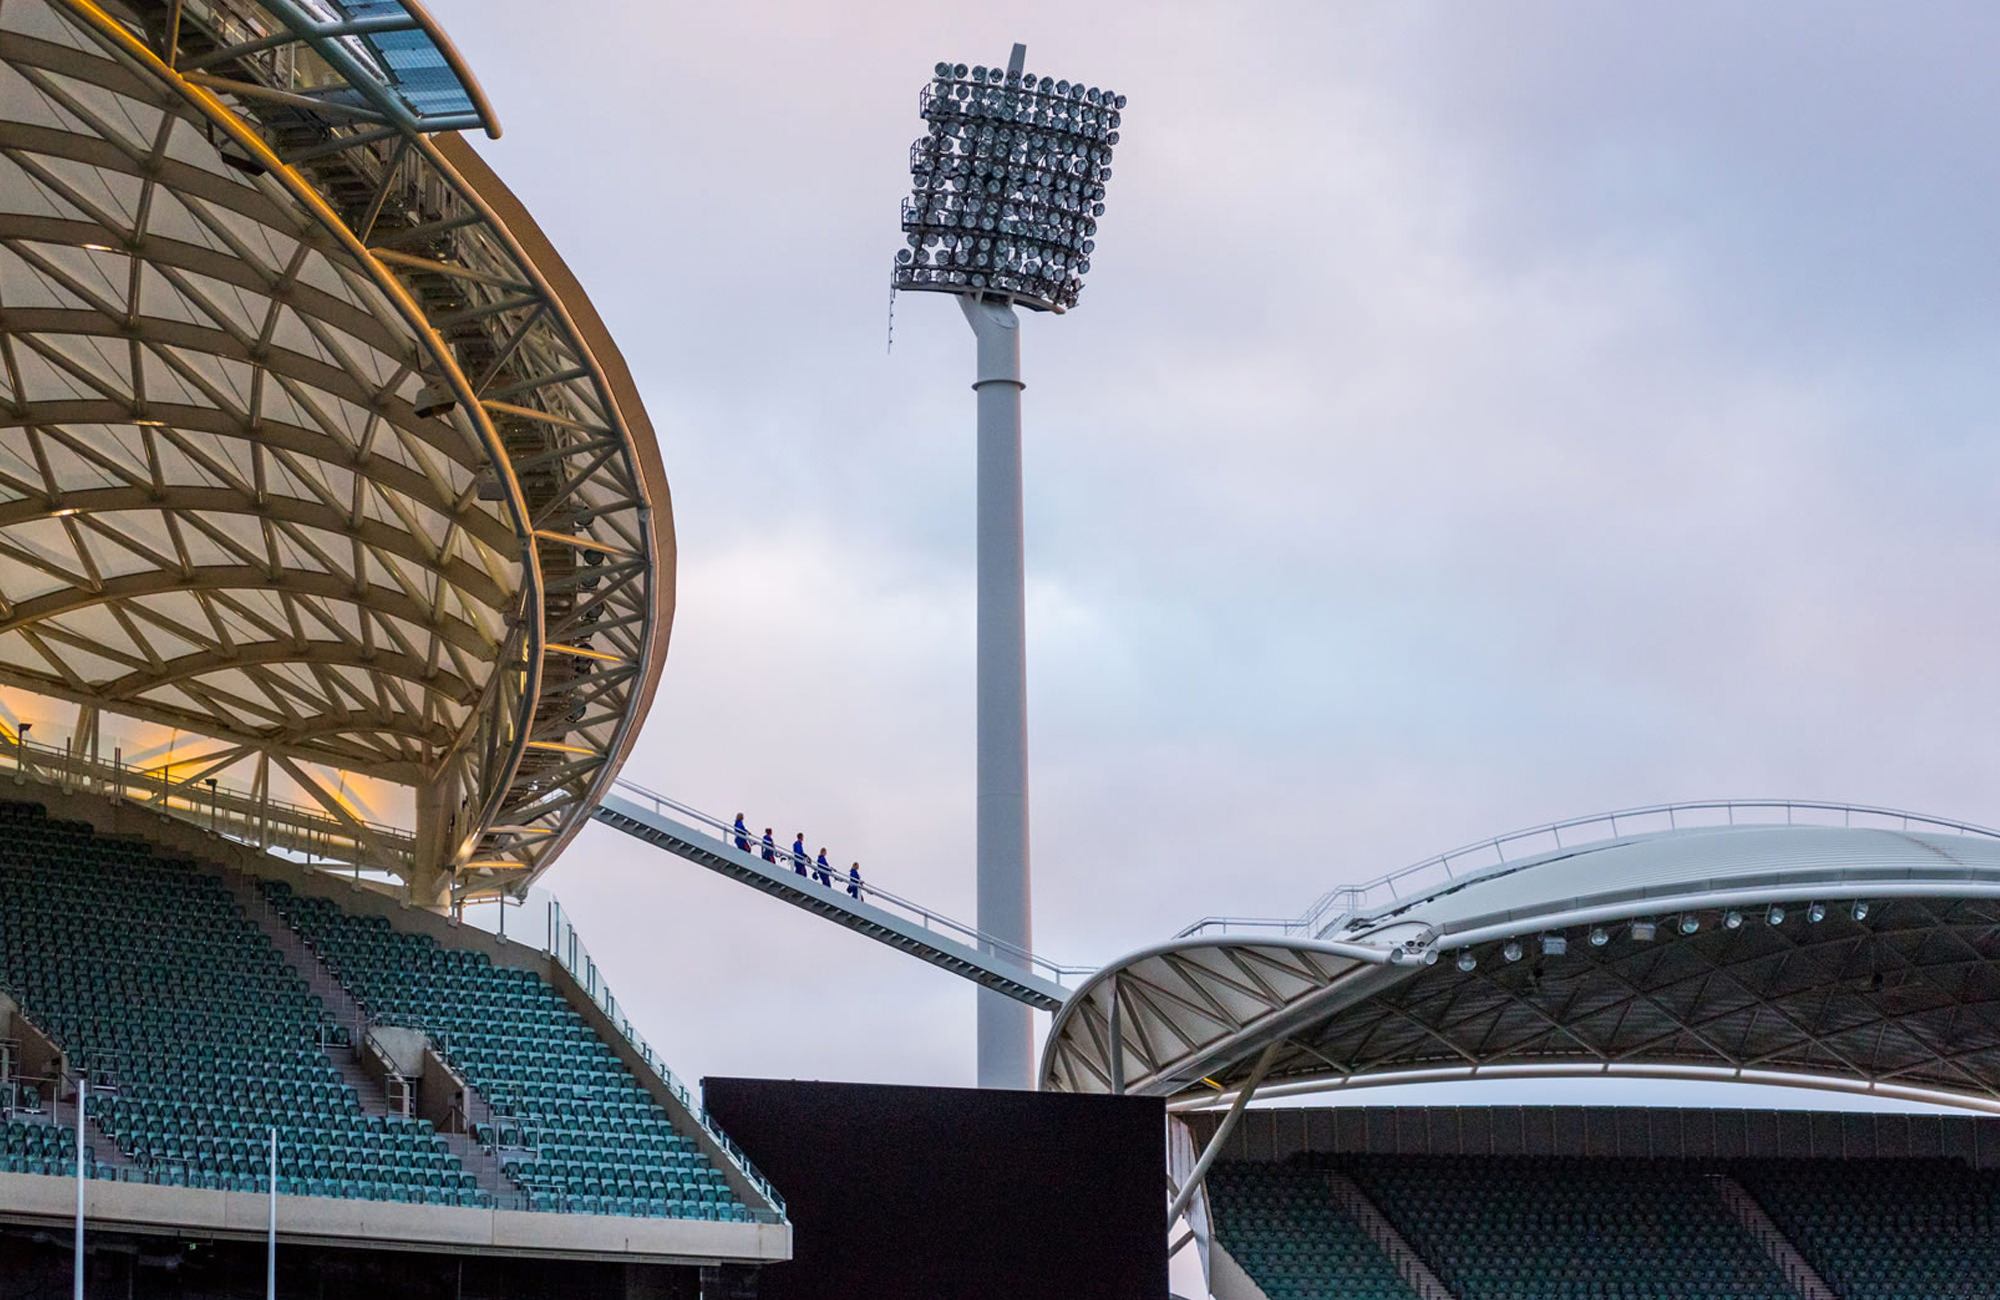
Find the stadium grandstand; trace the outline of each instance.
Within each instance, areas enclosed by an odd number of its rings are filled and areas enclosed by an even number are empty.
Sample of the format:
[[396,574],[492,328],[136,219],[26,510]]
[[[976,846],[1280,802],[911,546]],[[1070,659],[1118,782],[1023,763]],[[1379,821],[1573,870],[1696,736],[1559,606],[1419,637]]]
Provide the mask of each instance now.
[[[661,451],[619,347],[533,218],[463,138],[501,125],[466,63],[417,0],[0,0],[0,1297],[582,1297],[586,1300],[1031,1295],[1164,1299],[1168,1259],[1190,1247],[1218,1300],[1924,1300],[2000,1293],[2000,832],[1876,807],[1783,801],[1664,804],[1505,834],[1324,895],[1297,918],[1211,917],[1103,967],[1061,966],[1027,947],[1025,747],[998,746],[1020,839],[989,842],[1008,923],[986,934],[868,881],[838,879],[620,774],[658,685],[674,615],[675,535]],[[631,1024],[559,906],[525,907],[531,889],[590,820],[977,984],[1007,1070],[1029,1056],[1028,1011],[1050,1014],[1032,1091],[710,1080],[728,1128],[766,1135],[748,1154]],[[1036,126],[1086,139],[1100,181],[1124,97],[1026,74],[1019,46],[1007,68],[937,65],[929,159],[959,184],[973,144]],[[1337,1104],[1389,1085],[1588,1079],[1790,1088],[1889,1112]],[[986,321],[981,406],[1017,426],[1018,371],[986,365],[1013,345]],[[758,1169],[757,1151],[784,1156],[810,1223]],[[1013,149],[1045,200],[1048,141]],[[1029,1264],[1119,1280],[1016,1283]],[[851,1214],[855,1188],[907,1218]],[[963,105],[1015,117],[971,134]],[[1102,211],[1072,170],[1053,191]],[[953,1284],[896,1285],[916,1262]]]
[[500,127],[477,82],[420,4],[369,0],[0,0],[0,866],[0,1294],[68,1290],[71,1240],[50,1230],[77,1216],[75,1271],[103,1295],[263,1293],[265,1235],[283,1220],[288,1280],[407,1287],[471,1268],[493,1294],[664,1295],[730,1294],[744,1270],[791,1253],[783,1202],[625,1021],[574,933],[556,914],[532,944],[465,925],[466,908],[521,898],[598,806],[644,717],[665,653],[673,608],[673,526],[659,449],[624,363],[587,299],[525,210],[459,137]]
[[[1801,802],[1715,802],[1634,809],[1500,836],[1325,895],[1297,919],[1208,918],[1093,975],[1057,1013],[1043,1057],[1045,1089],[1159,1096],[1193,1123],[1170,1168],[1187,1241],[1202,1240],[1214,1294],[1222,1299],[1342,1296],[1472,1300],[1694,1296],[1874,1300],[1991,1295],[2000,1233],[2000,966],[2000,834],[1971,825],[1876,808]],[[1892,1100],[1924,1114],[1388,1107],[1250,1109],[1250,1102],[1437,1081],[1567,1078],[1749,1083]]]

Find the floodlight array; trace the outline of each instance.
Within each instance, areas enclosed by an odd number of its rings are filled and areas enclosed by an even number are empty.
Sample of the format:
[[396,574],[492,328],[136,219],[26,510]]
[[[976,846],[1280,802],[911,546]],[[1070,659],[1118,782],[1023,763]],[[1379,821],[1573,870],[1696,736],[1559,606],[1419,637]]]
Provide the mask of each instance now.
[[911,148],[912,195],[903,204],[902,221],[908,244],[897,256],[893,283],[903,289],[1002,295],[1032,308],[1061,311],[1075,305],[1089,267],[1126,97],[1107,90],[1000,68],[940,63],[920,97],[920,111],[930,128]]
[[[1665,926],[1684,936],[1694,936],[1704,928],[1704,915],[1701,911],[1692,910],[1657,918],[1634,918],[1625,928],[1626,937],[1636,943],[1653,943]],[[1536,936],[1542,957],[1561,957],[1569,955],[1569,937],[1560,930],[1550,930]],[[1603,949],[1619,938],[1617,925],[1594,924],[1585,931],[1589,947]],[[1725,931],[1738,932],[1746,926],[1749,914],[1734,907],[1719,911],[1720,924]],[[1812,926],[1825,922],[1831,913],[1827,902],[1811,899],[1803,909],[1804,920]],[[1509,964],[1520,962],[1528,952],[1520,938],[1511,938],[1499,949],[1501,957]],[[1764,919],[1770,927],[1783,927],[1792,913],[1782,902],[1773,902],[1766,908]],[[1458,949],[1453,963],[1460,972],[1471,973],[1478,968],[1479,958],[1471,946]],[[1866,922],[1874,905],[1865,898],[1846,903],[1847,914],[1857,925]]]

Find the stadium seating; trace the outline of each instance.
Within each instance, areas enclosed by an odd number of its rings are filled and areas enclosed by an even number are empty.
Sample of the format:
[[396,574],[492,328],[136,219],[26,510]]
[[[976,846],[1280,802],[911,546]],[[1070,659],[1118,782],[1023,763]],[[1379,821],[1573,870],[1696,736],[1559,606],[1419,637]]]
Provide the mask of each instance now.
[[1350,1217],[1334,1204],[1324,1181],[1311,1166],[1295,1162],[1281,1164],[1226,1162],[1215,1165],[1208,1178],[1216,1238],[1272,1300],[1413,1300],[1414,1294],[1399,1276],[1388,1258]]
[[1666,1162],[1574,1159],[1413,1157],[1357,1159],[1347,1169],[1460,1300],[1633,1300],[1637,1297],[1722,1298],[1733,1300],[1796,1300],[1796,1296],[1763,1249],[1736,1220],[1700,1171]]
[[[0,1124],[0,1172],[73,1176],[77,1167],[74,1131],[48,1123],[10,1121]],[[115,1171],[110,1165],[98,1162],[96,1145],[86,1142],[86,1159],[88,1171],[92,1177],[115,1177]]]
[[536,1209],[746,1221],[751,1217],[717,1170],[560,994],[533,972],[495,966],[481,953],[445,947],[429,937],[396,931],[382,918],[351,915],[327,899],[298,894],[281,882],[269,882],[265,891],[273,907],[314,950],[372,1019],[422,1028],[447,1060],[492,1108],[497,1120],[474,1134],[489,1148],[518,1147],[503,1167]]
[[1298,1156],[1282,1163],[1220,1162],[1209,1181],[1217,1238],[1272,1300],[1406,1300],[1413,1292],[1358,1224],[1337,1205],[1323,1175],[1336,1168],[1358,1183],[1458,1300],[1792,1300],[1797,1296],[1761,1247],[1731,1214],[1702,1170],[1665,1162],[1519,1158]]
[[1948,1161],[1878,1159],[1850,1161],[1748,1161],[1732,1171],[1843,1300],[1943,1300],[1993,1297],[2000,1282],[2000,1175]]
[[[93,1173],[205,1188],[256,1190],[266,1185],[270,1131],[278,1131],[281,1192],[475,1206],[490,1200],[425,1122],[367,1115],[322,1046],[333,1030],[325,1009],[238,907],[221,880],[130,842],[98,838],[87,825],[50,820],[36,805],[0,804],[0,977],[27,1017],[95,1086],[88,1114],[124,1157],[126,1174],[101,1164]],[[0,1169],[66,1174],[73,1168],[73,1140],[59,1128],[15,1121],[0,1129]]]

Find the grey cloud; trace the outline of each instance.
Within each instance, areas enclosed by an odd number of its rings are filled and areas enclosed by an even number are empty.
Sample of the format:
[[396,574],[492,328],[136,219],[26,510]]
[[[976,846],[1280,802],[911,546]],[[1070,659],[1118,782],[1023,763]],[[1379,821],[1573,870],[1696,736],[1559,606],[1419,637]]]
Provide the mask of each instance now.
[[[917,87],[935,57],[997,58],[1023,37],[1036,63],[1115,84],[1134,100],[1092,284],[1072,318],[1027,322],[1038,930],[1055,956],[1102,960],[1210,911],[1292,912],[1326,888],[1504,828],[1616,805],[1728,793],[1830,795],[1995,820],[1994,681],[1991,389],[1992,21],[1983,7],[1697,7],[1024,4],[1007,15],[922,5],[603,6],[599,20],[556,24],[526,0],[436,1],[509,123],[487,155],[541,219],[617,333],[663,435],[680,530],[682,594],[672,656],[632,772],[692,802],[807,834],[908,892],[970,914],[972,748],[970,355],[950,304],[905,294],[886,353],[887,273]],[[969,1081],[970,991],[597,830],[551,876],[647,1031],[685,1070]]]

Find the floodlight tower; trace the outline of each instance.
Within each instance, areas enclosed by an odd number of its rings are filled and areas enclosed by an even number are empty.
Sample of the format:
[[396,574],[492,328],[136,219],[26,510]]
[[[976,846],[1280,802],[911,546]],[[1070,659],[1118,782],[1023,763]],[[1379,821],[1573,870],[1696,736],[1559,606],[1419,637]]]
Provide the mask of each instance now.
[[[976,338],[977,452],[977,923],[990,951],[1022,961],[1032,949],[1028,796],[1019,321],[1014,306],[1060,314],[1076,304],[1089,265],[1125,96],[1024,72],[1025,46],[1016,44],[1006,69],[940,63],[919,99],[927,130],[911,147],[912,194],[901,210],[907,246],[898,253],[893,278],[896,288],[955,294]],[[983,988],[978,994],[978,1081],[981,1087],[1030,1088],[1033,1062],[1031,1009]]]

